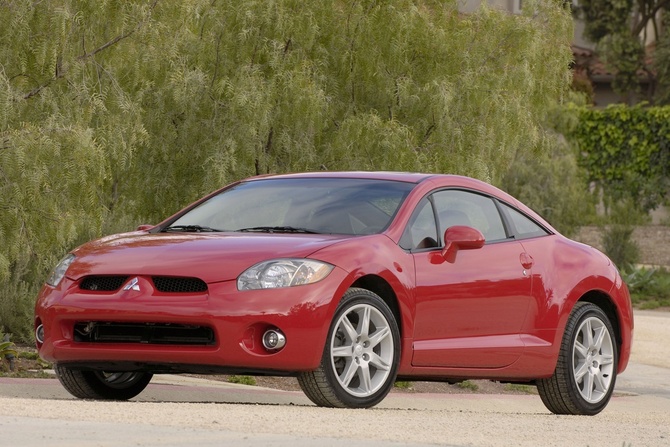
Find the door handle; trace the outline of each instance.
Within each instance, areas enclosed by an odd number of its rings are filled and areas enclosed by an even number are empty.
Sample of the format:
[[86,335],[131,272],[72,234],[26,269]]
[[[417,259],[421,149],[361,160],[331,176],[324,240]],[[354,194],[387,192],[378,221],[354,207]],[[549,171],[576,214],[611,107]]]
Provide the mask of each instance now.
[[520,257],[520,262],[524,269],[529,269],[533,266],[534,262],[532,256],[527,253],[524,252],[520,254],[519,259]]

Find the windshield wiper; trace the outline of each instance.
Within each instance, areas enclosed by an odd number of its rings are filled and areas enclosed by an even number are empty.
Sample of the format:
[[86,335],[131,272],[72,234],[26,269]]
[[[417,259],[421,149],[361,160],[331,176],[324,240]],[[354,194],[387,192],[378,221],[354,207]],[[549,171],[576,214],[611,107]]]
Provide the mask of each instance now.
[[209,227],[197,225],[175,225],[173,226],[169,226],[163,229],[162,232],[218,232],[222,230],[214,229]]
[[257,226],[259,227],[242,228],[235,231],[242,232],[255,232],[278,233],[294,233],[317,234],[322,234],[317,231],[304,228],[300,228],[289,226]]

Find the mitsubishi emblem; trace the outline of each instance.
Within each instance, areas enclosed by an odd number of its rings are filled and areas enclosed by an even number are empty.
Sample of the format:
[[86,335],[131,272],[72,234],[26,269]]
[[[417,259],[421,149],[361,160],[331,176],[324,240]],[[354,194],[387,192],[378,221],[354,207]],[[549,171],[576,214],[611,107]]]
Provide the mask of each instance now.
[[129,281],[123,289],[125,291],[131,290],[136,291],[140,291],[140,289],[138,277],[134,277],[133,279]]

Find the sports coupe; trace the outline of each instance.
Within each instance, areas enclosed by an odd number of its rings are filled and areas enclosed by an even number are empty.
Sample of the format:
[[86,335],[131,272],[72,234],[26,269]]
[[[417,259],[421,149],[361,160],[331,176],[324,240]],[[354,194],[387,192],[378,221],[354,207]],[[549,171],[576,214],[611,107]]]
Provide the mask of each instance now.
[[140,393],[157,373],[278,375],[295,376],[306,395],[318,406],[359,408],[374,406],[384,398],[398,379],[450,381],[478,379],[535,384],[546,407],[553,413],[594,415],[608,404],[618,375],[626,368],[631,350],[633,318],[628,290],[614,264],[598,250],[561,236],[549,223],[507,193],[478,180],[460,176],[410,173],[323,172],[255,177],[234,183],[205,197],[157,225],[140,226],[137,231],[104,237],[76,248],[59,263],[41,291],[35,307],[35,334],[41,358],[53,362],[60,382],[74,396],[87,399],[129,399]]

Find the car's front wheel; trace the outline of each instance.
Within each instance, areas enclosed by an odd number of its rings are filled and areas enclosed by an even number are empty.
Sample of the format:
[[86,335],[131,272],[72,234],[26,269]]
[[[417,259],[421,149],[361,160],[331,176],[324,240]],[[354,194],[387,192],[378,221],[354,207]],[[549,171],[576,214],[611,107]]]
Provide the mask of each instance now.
[[321,363],[318,370],[302,373],[298,377],[299,384],[309,399],[319,406],[330,407],[369,408],[377,404],[389,393],[395,381],[400,353],[400,339],[398,326],[390,307],[377,295],[365,289],[352,288],[346,292],[338,307],[330,327]]
[[610,400],[615,385],[618,359],[618,350],[612,326],[606,314],[596,305],[589,303],[578,303],[574,308],[568,320],[563,338],[556,369],[552,377],[538,381],[537,386],[542,401],[549,410],[556,414],[595,415],[604,409]]
[[56,364],[55,369],[56,375],[63,386],[69,393],[76,397],[84,399],[109,400],[127,400],[136,396],[144,390],[152,378],[152,374],[143,372],[113,372],[78,370]]

